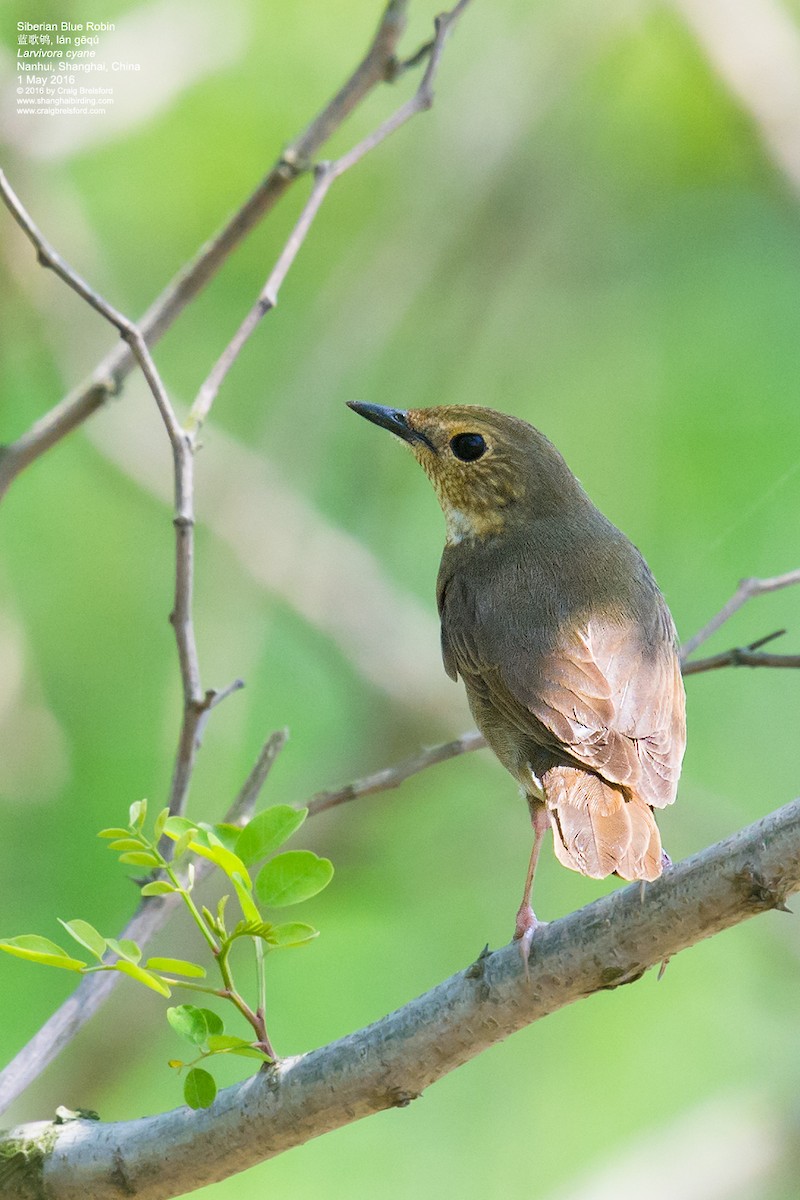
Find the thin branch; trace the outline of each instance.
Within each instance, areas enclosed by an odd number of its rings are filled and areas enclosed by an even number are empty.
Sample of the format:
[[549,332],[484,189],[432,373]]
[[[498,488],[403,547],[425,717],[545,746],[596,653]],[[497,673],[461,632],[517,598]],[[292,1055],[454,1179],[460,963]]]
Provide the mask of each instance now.
[[682,671],[684,676],[696,674],[733,666],[742,666],[754,668],[800,668],[800,655],[777,655],[754,652],[749,648],[734,648],[714,656],[684,664]]
[[117,329],[140,366],[163,421],[171,445],[174,468],[174,525],[176,538],[174,604],[170,618],[176,639],[183,695],[183,710],[168,807],[172,813],[180,813],[184,806],[204,727],[211,709],[223,695],[227,695],[238,686],[233,685],[222,693],[203,691],[193,620],[194,554],[194,440],[181,426],[140,329],[88,285],[53,248],[39,230],[0,170],[0,195],[36,250],[39,264],[52,270],[71,288]]
[[783,575],[765,579],[751,578],[742,580],[733,596],[713,618],[696,634],[683,645],[681,655],[684,662],[693,652],[716,632],[752,598],[787,587],[800,584],[800,568]]
[[316,167],[314,173],[315,182],[308,200],[264,288],[202,385],[191,410],[190,421],[192,428],[198,430],[205,420],[223,381],[247,341],[264,316],[277,305],[277,293],[304,240],[333,180],[326,165]]
[[[396,65],[395,50],[405,27],[408,0],[389,0],[366,55],[339,91],[275,164],[251,196],[214,238],[205,243],[193,261],[177,274],[137,324],[148,344],[154,345],[184,309],[202,291],[239,244],[273,208],[324,143],[377,85],[392,78]],[[0,499],[19,473],[76,428],[119,392],[135,361],[129,346],[116,348],[104,358],[87,381],[46,414],[15,442],[0,448]]]
[[4,1144],[18,1155],[4,1183],[4,1197],[46,1194],[56,1200],[109,1200],[123,1193],[141,1200],[165,1200],[222,1179],[306,1141],[378,1111],[409,1105],[433,1082],[521,1028],[591,994],[637,980],[648,969],[685,948],[770,908],[785,909],[787,896],[800,889],[800,799],[673,868],[643,890],[635,883],[536,931],[527,975],[516,944],[481,954],[471,966],[385,1018],[330,1045],[278,1065],[220,1093],[212,1108],[189,1113],[185,1107],[154,1117],[113,1124],[79,1120],[63,1125],[43,1122],[11,1130]]
[[272,733],[265,743],[255,763],[225,819],[226,823],[244,824],[251,816],[267,778],[278,755],[286,744],[289,735],[287,728]]
[[[122,978],[118,972],[102,972],[85,976],[75,991],[58,1009],[0,1073],[0,1114],[4,1111],[59,1054],[103,1005]],[[238,795],[223,818],[224,823],[243,826],[252,817],[259,795],[277,755],[286,743],[288,733],[284,730],[272,733],[265,743],[253,768]],[[162,929],[181,904],[180,896],[174,895],[142,898],[137,909],[118,939],[131,939],[143,947]],[[215,867],[209,860],[201,858],[195,861],[195,881],[198,885]]]
[[[387,574],[375,553],[316,507],[302,491],[302,479],[283,479],[280,464],[229,437],[217,424],[213,437],[203,442],[202,477],[206,526],[228,547],[246,574],[261,588],[278,597],[334,643],[356,671],[393,704],[401,704],[436,727],[465,708],[458,688],[447,678],[435,656],[422,651],[438,643],[438,622],[434,611]],[[116,465],[159,501],[169,500],[155,448],[161,431],[138,421],[133,408],[118,407],[113,425],[99,421],[86,430],[87,437]],[[263,533],[254,538],[254,521],[242,515],[279,512],[280,520],[264,524]],[[389,623],[397,635],[390,640],[384,634]],[[309,552],[298,556],[297,546],[308,547]],[[369,607],[362,604],[365,593],[372,597]]]
[[53,270],[65,283],[117,329],[124,341],[128,343],[132,354],[145,376],[173,444],[180,441],[181,429],[152,358],[136,325],[111,305],[72,268],[44,237],[8,182],[4,173],[0,168],[0,196],[17,223],[34,246],[39,264],[44,268]]
[[432,766],[468,752],[485,747],[486,742],[482,734],[476,731],[469,731],[452,741],[429,748],[393,766],[387,767],[337,789],[317,793],[307,804],[310,816],[357,798],[382,792],[396,788],[410,777]]
[[314,183],[308,199],[259,296],[201,386],[191,411],[191,428],[198,429],[206,419],[222,383],[246,343],[265,315],[276,307],[280,288],[309,232],[315,218],[333,183],[415,115],[430,108],[434,100],[433,86],[447,39],[469,0],[460,0],[452,9],[436,18],[434,39],[423,47],[414,58],[416,62],[427,56],[426,70],[414,95],[381,124],[347,152],[334,161],[317,165],[314,170]]

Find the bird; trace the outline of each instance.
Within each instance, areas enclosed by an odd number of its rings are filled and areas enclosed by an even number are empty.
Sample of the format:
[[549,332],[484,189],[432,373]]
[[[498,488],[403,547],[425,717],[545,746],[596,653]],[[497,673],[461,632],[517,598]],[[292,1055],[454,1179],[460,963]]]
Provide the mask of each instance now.
[[[631,541],[598,510],[555,446],[536,428],[514,415],[475,405],[449,405],[405,410],[352,400],[348,407],[403,441],[429,477],[445,517],[446,537],[436,587],[444,668],[450,677],[462,680],[472,714],[490,749],[519,785],[528,804],[534,841],[514,930],[526,967],[538,920],[530,903],[533,883],[544,835],[551,829],[556,858],[565,866],[594,879],[656,880],[668,862],[653,812],[674,802],[686,743],[685,700],[676,629],[671,613],[644,558]],[[625,471],[621,461],[606,468],[614,474]]]

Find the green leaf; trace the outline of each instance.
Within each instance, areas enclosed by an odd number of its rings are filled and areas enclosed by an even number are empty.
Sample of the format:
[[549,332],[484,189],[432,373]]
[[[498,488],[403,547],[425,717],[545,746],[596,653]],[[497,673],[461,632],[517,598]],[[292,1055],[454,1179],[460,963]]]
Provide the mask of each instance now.
[[173,1007],[167,1009],[167,1019],[173,1029],[181,1036],[196,1045],[203,1045],[209,1036],[219,1035],[224,1032],[224,1026],[220,1017],[211,1010],[186,1004]]
[[203,1014],[209,1035],[217,1035],[224,1033],[224,1024],[222,1018],[215,1012],[206,1008],[199,1008],[197,1011]]
[[241,827],[237,825],[226,823],[220,823],[211,826],[210,831],[214,834],[224,847],[232,852],[236,852],[236,843],[241,833]]
[[136,827],[140,832],[146,818],[147,808],[147,799],[142,799],[131,804],[129,811],[129,820],[131,827]]
[[286,923],[281,925],[274,926],[266,940],[276,948],[290,947],[305,944],[319,936],[319,931],[306,923]]
[[178,890],[170,882],[159,880],[144,885],[141,889],[141,896],[152,896],[172,894]]
[[109,839],[125,837],[126,838],[130,836],[130,831],[131,830],[119,827],[110,827],[102,830],[98,832],[97,837],[102,838]]
[[280,907],[300,902],[310,898],[327,886],[333,875],[333,867],[329,859],[319,857],[311,851],[289,851],[276,856],[263,867],[256,880],[256,895],[263,904],[274,907]]
[[211,1075],[206,1071],[200,1068],[192,1068],[187,1074],[184,1086],[184,1098],[187,1105],[193,1109],[208,1108],[213,1102],[217,1093],[216,1083]]
[[173,816],[167,818],[162,832],[173,840],[177,840],[185,833],[189,831],[195,832],[197,828],[196,824],[184,817],[180,816]]
[[235,847],[235,852],[248,866],[274,852],[302,825],[307,815],[308,810],[304,808],[299,810],[287,805],[275,805],[265,810],[252,819],[240,832]]
[[216,1035],[210,1035],[207,1040],[208,1047],[212,1052],[216,1053],[230,1050],[236,1047],[247,1046],[252,1046],[252,1042],[236,1036],[224,1034],[218,1034]]
[[237,1056],[251,1058],[255,1058],[263,1062],[270,1063],[274,1061],[270,1056],[263,1051],[252,1046],[248,1046],[233,1047],[224,1052]]
[[229,1035],[213,1035],[208,1038],[208,1048],[213,1053],[227,1053],[250,1058],[256,1058],[262,1061],[272,1062],[272,1058],[262,1050],[257,1048],[245,1039]]
[[173,861],[177,861],[185,854],[192,842],[195,831],[191,829],[186,831],[176,840],[172,855]]
[[60,924],[77,942],[95,956],[98,960],[102,960],[107,947],[106,939],[89,923],[79,919],[67,922],[58,918]]
[[266,941],[270,940],[274,926],[270,923],[263,920],[260,916],[257,920],[242,921],[237,924],[230,935],[230,940],[244,936],[257,937]]
[[143,851],[145,848],[141,840],[131,837],[129,834],[127,837],[118,839],[109,843],[109,849],[117,852],[134,851]]
[[18,937],[0,940],[0,949],[14,956],[43,964],[79,972],[83,970],[87,964],[70,956],[58,945],[46,938],[35,935],[23,935]]
[[[233,884],[237,894],[243,914],[248,921],[258,922],[262,922],[262,916],[258,908],[254,902],[251,895],[252,885],[249,888],[237,872],[230,878]],[[249,884],[249,875],[247,881]]]
[[195,853],[211,861],[233,880],[233,875],[239,875],[249,889],[253,888],[246,867],[239,857],[220,844],[216,845],[210,842],[206,845],[195,837],[190,844],[190,849]]
[[168,998],[172,995],[170,988],[157,976],[134,963],[125,959],[120,959],[114,965],[114,969],[125,974],[163,996]]
[[205,977],[207,973],[205,968],[198,964],[183,959],[164,957],[154,957],[148,959],[145,965],[149,969],[165,973],[201,978]]
[[144,851],[122,853],[119,860],[122,864],[146,867],[158,867],[162,865],[161,861],[157,856],[152,853]]
[[164,831],[164,827],[169,816],[169,808],[165,807],[160,811],[155,820],[154,825],[154,841],[158,842]]
[[136,942],[129,939],[118,940],[113,938],[106,939],[108,947],[121,958],[135,964],[140,962],[142,955],[142,951]]

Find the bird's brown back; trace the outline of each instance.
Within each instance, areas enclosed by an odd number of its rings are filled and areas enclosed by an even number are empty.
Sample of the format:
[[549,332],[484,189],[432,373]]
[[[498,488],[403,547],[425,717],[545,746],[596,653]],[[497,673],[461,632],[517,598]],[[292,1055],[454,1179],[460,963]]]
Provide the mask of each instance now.
[[650,571],[636,548],[584,498],[567,510],[541,518],[530,512],[511,536],[476,539],[445,547],[438,582],[444,663],[449,674],[462,676],[474,717],[497,756],[531,796],[543,795],[550,812],[557,854],[565,865],[600,878],[615,871],[626,878],[655,878],[661,871],[661,843],[651,810],[674,801],[685,744],[684,696],[673,622]]

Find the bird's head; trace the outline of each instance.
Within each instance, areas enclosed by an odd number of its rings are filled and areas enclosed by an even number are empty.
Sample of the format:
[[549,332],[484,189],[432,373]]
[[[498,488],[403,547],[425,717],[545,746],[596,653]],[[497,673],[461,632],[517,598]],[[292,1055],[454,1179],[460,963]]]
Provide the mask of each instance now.
[[556,449],[540,432],[521,419],[483,407],[461,405],[402,410],[361,402],[349,402],[349,407],[377,425],[392,431],[408,445],[434,486],[446,520],[448,542],[452,544],[468,538],[482,538],[499,532],[520,512],[544,517],[585,494]]

